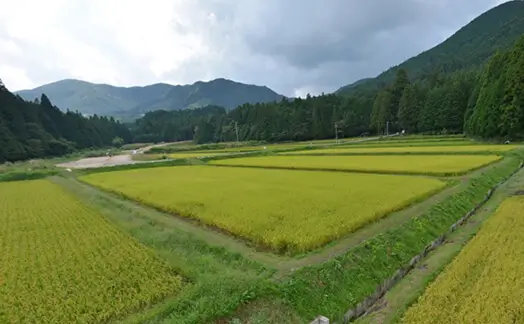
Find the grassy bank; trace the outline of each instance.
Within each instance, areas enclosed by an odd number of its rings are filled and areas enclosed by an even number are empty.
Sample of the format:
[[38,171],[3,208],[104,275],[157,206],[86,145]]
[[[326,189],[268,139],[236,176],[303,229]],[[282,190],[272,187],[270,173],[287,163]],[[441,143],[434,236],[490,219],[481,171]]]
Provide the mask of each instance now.
[[375,291],[376,287],[386,279],[393,275],[396,270],[406,265],[413,256],[421,252],[425,246],[444,232],[456,221],[476,205],[482,201],[488,190],[509,176],[520,165],[520,158],[508,158],[484,173],[479,174],[471,178],[468,185],[464,190],[449,197],[431,208],[423,214],[410,220],[401,226],[380,234],[352,249],[345,254],[322,264],[300,269],[282,283],[281,290],[282,297],[294,307],[297,312],[305,318],[313,318],[319,314],[323,314],[333,320],[340,319],[347,310]]

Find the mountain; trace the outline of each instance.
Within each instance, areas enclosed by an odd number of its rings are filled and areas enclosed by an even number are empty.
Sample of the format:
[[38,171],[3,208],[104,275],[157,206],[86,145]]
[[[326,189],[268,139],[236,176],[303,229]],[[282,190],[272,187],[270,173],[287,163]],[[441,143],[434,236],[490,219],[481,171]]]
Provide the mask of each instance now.
[[498,50],[507,50],[524,32],[524,0],[514,0],[500,5],[486,12],[473,20],[439,45],[387,70],[375,78],[362,79],[352,84],[341,87],[334,93],[341,94],[350,94],[360,91],[373,91],[385,84],[392,82],[398,70],[405,69],[412,80],[430,78],[434,73],[448,74],[456,71],[479,68]]
[[220,78],[207,82],[200,81],[190,85],[171,85],[162,83],[139,87],[120,87],[104,84],[95,84],[79,80],[68,79],[41,86],[35,89],[18,91],[18,95],[27,100],[34,100],[44,93],[48,96],[53,103],[63,110],[68,109],[86,114],[110,115],[122,117],[137,117],[146,112],[159,109],[170,110],[177,110],[197,108],[209,105],[223,106],[227,109],[232,109],[245,103],[253,103],[279,101],[284,97],[265,86],[248,85]]

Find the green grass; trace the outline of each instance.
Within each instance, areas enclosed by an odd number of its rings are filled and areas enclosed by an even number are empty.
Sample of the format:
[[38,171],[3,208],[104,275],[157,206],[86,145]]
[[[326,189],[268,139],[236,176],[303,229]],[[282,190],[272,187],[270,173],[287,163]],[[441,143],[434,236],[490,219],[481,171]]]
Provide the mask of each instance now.
[[196,152],[184,152],[169,154],[167,156],[172,159],[182,159],[199,158],[206,157],[224,155],[229,153],[225,151],[216,151],[200,152],[194,151]]
[[464,134],[455,134],[453,135],[410,135],[398,136],[382,137],[378,140],[383,142],[390,141],[452,141],[469,140]]
[[302,324],[308,322],[300,318],[289,306],[280,300],[271,299],[261,299],[247,304],[243,306],[236,312],[234,316],[230,316],[216,321],[215,324],[272,324],[276,323],[281,324]]
[[426,258],[421,261],[420,265],[412,270],[409,274],[387,293],[379,304],[383,307],[372,313],[357,320],[355,323],[360,324],[382,323],[385,324],[397,323],[409,306],[413,304],[426,288],[461,250],[464,246],[476,233],[481,227],[484,221],[490,217],[501,203],[509,196],[513,195],[515,191],[524,187],[524,170],[521,169],[517,174],[495,191],[492,197],[483,208],[472,216],[469,221],[448,236],[445,243],[429,254]]
[[131,155],[132,160],[135,161],[151,161],[164,160],[169,159],[168,155],[164,154],[134,154],[136,155]]
[[180,159],[174,160],[168,159],[168,160],[156,162],[148,163],[141,163],[120,165],[100,167],[98,168],[90,168],[74,170],[75,175],[83,175],[97,173],[104,173],[118,171],[127,170],[146,169],[150,169],[159,167],[174,166],[187,165],[189,161]]
[[176,153],[190,151],[200,151],[217,150],[239,148],[251,146],[255,145],[261,145],[265,143],[259,142],[239,142],[241,143],[233,142],[222,142],[218,143],[198,144],[198,145],[191,142],[181,142],[159,147],[154,147],[148,152],[153,153]]
[[355,147],[406,147],[429,146],[455,146],[472,145],[483,144],[483,143],[468,141],[470,140],[440,141],[395,141],[375,141],[351,143],[346,143],[341,145],[342,147],[346,147],[350,148]]
[[198,220],[207,225],[214,226],[259,245],[283,253],[294,253],[310,251],[348,234],[392,212],[403,208],[432,194],[446,186],[445,182],[435,179],[407,176],[375,175],[367,174],[276,170],[199,166],[182,166],[175,168],[157,168],[89,175],[79,179],[90,184],[165,211]]
[[289,278],[283,281],[280,287],[281,294],[286,301],[293,305],[295,310],[304,318],[314,318],[319,313],[337,321],[350,308],[355,306],[366,297],[373,293],[379,284],[394,274],[396,270],[406,265],[411,258],[421,252],[427,244],[445,232],[451,225],[475,206],[482,201],[488,190],[514,172],[520,163],[520,159],[511,157],[507,159],[470,179],[469,184],[465,189],[445,199],[421,215],[398,227],[393,228],[370,239],[350,250],[345,254],[322,264],[299,269]]
[[7,181],[32,180],[44,178],[58,173],[59,169],[54,165],[63,159],[45,159],[25,161],[10,163],[0,164],[0,182]]
[[478,155],[440,155],[430,156],[426,155],[395,156],[391,155],[385,156],[305,156],[280,155],[276,156],[263,156],[218,160],[209,162],[214,165],[270,168],[338,171],[395,174],[414,174],[444,176],[457,175],[463,174],[494,162],[500,160],[502,157],[491,155],[486,156]]
[[271,143],[253,141],[249,142],[224,142],[204,144],[196,145],[192,143],[185,144],[180,143],[159,147],[152,148],[149,152],[154,154],[169,153],[176,153],[190,151],[205,151],[228,152],[244,152],[256,150],[278,150],[299,147],[317,146],[332,145],[344,142],[349,143],[364,139],[366,138],[342,138],[337,141],[333,139],[313,140],[309,141],[293,142]]

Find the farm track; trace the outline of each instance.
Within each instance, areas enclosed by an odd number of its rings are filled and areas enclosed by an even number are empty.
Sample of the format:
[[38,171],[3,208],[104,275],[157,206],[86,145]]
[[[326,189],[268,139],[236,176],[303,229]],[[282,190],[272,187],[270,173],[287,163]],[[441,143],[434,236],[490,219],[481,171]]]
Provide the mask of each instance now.
[[[111,157],[105,157],[107,156],[100,157],[86,158],[74,161],[57,164],[58,167],[76,169],[96,168],[112,166],[116,166],[132,164],[141,163],[147,163],[160,162],[158,161],[137,161],[133,160],[131,154],[122,154]],[[137,154],[142,154],[155,147],[160,147],[168,145],[174,143],[164,143],[160,144],[157,144],[144,147],[137,150]]]
[[160,223],[167,228],[172,227],[192,234],[200,240],[212,246],[221,246],[246,258],[260,263],[269,268],[277,270],[273,278],[279,279],[300,268],[324,262],[343,254],[351,248],[389,228],[398,226],[408,221],[413,217],[422,213],[434,205],[462,189],[473,174],[485,172],[495,165],[506,162],[502,161],[473,172],[467,176],[454,178],[460,183],[445,189],[423,201],[391,214],[376,222],[366,226],[326,247],[306,254],[293,257],[283,256],[258,250],[248,245],[243,241],[232,237],[226,234],[203,227],[185,218],[159,211],[111,193],[106,192],[79,181],[71,177],[60,177],[56,176],[50,179],[73,193],[86,203],[99,210],[103,214],[112,213],[128,217],[134,215]]

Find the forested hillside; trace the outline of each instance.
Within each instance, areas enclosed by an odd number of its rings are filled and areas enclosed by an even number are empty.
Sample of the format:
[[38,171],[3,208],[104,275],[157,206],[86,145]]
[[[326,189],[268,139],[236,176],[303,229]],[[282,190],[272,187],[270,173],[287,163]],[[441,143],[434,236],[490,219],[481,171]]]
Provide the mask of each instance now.
[[364,133],[380,134],[404,130],[408,133],[461,133],[465,131],[471,135],[485,138],[508,139],[521,138],[524,134],[524,36],[510,50],[495,55],[483,69],[460,71],[448,74],[436,74],[428,80],[412,80],[405,69],[398,70],[394,81],[373,94],[357,94],[349,96],[327,95],[274,103],[243,105],[229,112],[218,107],[179,112],[151,112],[138,121],[135,130],[135,140],[150,141],[194,140],[200,143],[236,140],[238,129],[238,138],[243,141],[252,140],[273,142],[280,141],[298,141],[360,135]]
[[209,105],[218,105],[228,109],[232,109],[244,103],[252,103],[278,101],[283,97],[267,87],[244,84],[224,79],[218,79],[207,82],[200,81],[190,85],[173,85],[160,83],[141,87],[118,87],[105,84],[95,84],[79,80],[72,80],[68,79],[49,84],[30,90],[16,92],[23,98],[31,101],[44,93],[52,100],[54,104],[64,111],[68,109],[88,114],[110,115],[126,119],[134,119],[139,117],[145,112],[162,109],[166,111],[199,108]]
[[114,138],[119,137],[128,142],[131,138],[129,130],[124,125],[117,122],[112,118],[94,116],[87,118],[83,117],[80,113],[68,111],[64,113],[52,104],[46,96],[42,95],[40,100],[33,102],[28,102],[13,94],[0,81],[0,163],[27,159],[61,155],[79,149],[102,147],[111,145]]
[[476,73],[470,72],[457,73],[446,77],[436,78],[430,85],[417,82],[411,83],[405,70],[399,70],[396,81],[374,96],[340,96],[332,94],[267,104],[243,105],[229,112],[222,108],[214,107],[189,111],[175,112],[158,111],[149,113],[138,121],[134,130],[136,141],[173,141],[194,139],[200,143],[236,140],[236,125],[238,129],[238,138],[243,141],[251,140],[272,142],[281,141],[297,141],[340,137],[357,136],[367,133],[385,133],[388,125],[390,133],[404,129],[409,133],[421,132],[434,133],[458,133],[463,131],[464,115],[477,77]]
[[285,100],[278,103],[254,104],[246,104],[228,112],[223,108],[214,106],[195,110],[176,112],[157,111],[146,114],[143,118],[137,121],[134,131],[136,135],[135,141],[173,141],[194,139],[199,143],[236,140],[238,125],[238,136],[240,140],[276,141],[299,140],[333,137],[336,123],[340,136],[357,136],[369,130],[369,114],[365,112],[372,101],[364,98],[344,98],[334,95],[300,98],[291,101]]
[[446,74],[469,69],[479,69],[498,50],[508,49],[524,32],[524,1],[520,0],[506,2],[496,7],[479,16],[442,43],[382,73],[375,78],[364,79],[338,89],[336,93],[341,94],[351,94],[364,91],[374,91],[393,81],[399,69],[405,69],[413,80],[422,80],[431,78],[435,74]]
[[471,105],[466,117],[466,130],[468,134],[489,138],[524,138],[524,36],[508,51],[496,54],[491,60],[481,75],[471,100],[475,105]]

